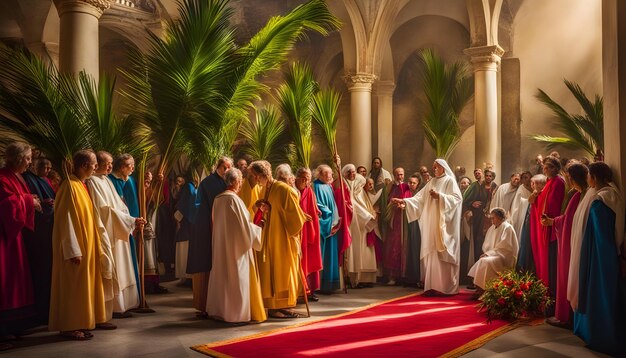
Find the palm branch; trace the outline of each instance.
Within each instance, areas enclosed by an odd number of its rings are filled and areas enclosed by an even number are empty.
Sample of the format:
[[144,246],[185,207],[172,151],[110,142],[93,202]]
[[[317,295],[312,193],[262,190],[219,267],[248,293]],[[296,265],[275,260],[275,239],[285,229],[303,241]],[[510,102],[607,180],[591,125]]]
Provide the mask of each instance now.
[[14,50],[0,44],[0,62],[4,63],[0,70],[0,129],[14,139],[30,143],[36,147],[57,166],[66,177],[70,174],[72,154],[81,149],[90,148],[93,135],[77,107],[73,105],[82,94],[75,79],[68,75],[58,73],[57,69],[25,50]]
[[423,124],[426,139],[435,152],[437,157],[447,159],[452,153],[460,141],[460,132],[459,117],[461,112],[473,95],[473,81],[466,63],[458,61],[452,64],[447,64],[430,49],[420,51],[420,58],[424,67],[422,73],[424,88],[424,92],[426,99],[424,105],[426,109],[423,120]]
[[330,151],[333,155],[337,154],[336,137],[338,118],[337,114],[342,95],[337,91],[333,89],[325,89],[319,91],[314,97],[313,116],[314,120],[318,124],[322,131],[326,142]]
[[293,62],[289,70],[285,75],[284,83],[276,90],[276,94],[277,100],[283,112],[286,116],[289,122],[289,129],[294,145],[294,155],[290,164],[294,167],[309,167],[312,148],[311,131],[312,133],[312,115],[314,95],[318,90],[318,85],[313,76],[313,72],[308,65],[297,62]]
[[256,121],[249,121],[244,123],[241,128],[241,133],[245,140],[245,145],[242,151],[249,155],[255,160],[267,160],[271,162],[274,157],[276,146],[280,137],[284,131],[284,122],[281,120],[279,111],[276,107],[269,105],[265,108],[256,110]]
[[552,125],[566,136],[562,137],[558,137],[543,135],[532,135],[531,138],[539,142],[545,143],[548,149],[553,149],[559,146],[579,150],[583,150],[593,156],[597,150],[604,150],[603,107],[603,100],[601,96],[596,95],[593,102],[589,99],[579,85],[564,79],[565,84],[583,109],[584,115],[568,113],[562,106],[557,103],[543,90],[539,89],[536,98],[550,109],[558,120]]

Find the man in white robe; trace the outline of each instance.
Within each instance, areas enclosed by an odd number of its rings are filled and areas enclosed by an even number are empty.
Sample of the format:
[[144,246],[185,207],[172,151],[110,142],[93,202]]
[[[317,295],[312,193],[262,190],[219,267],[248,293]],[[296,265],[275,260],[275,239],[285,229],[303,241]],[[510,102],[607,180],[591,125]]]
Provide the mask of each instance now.
[[364,287],[363,285],[368,283],[372,284],[376,282],[377,265],[376,261],[375,248],[367,245],[367,233],[375,228],[377,223],[373,214],[368,210],[365,195],[364,186],[367,180],[361,175],[356,173],[356,167],[352,164],[346,164],[341,171],[346,184],[350,192],[353,209],[352,221],[349,228],[352,239],[351,245],[348,249],[347,269],[349,274],[351,285],[355,287]]
[[531,186],[530,182],[532,175],[529,171],[524,171],[520,177],[520,185],[519,185],[511,205],[511,211],[508,220],[514,228],[519,242],[520,237],[526,214],[529,204],[528,199],[532,192]]
[[491,201],[490,210],[499,207],[505,209],[508,218],[510,215],[513,201],[520,183],[521,177],[519,173],[515,173],[511,175],[510,183],[505,183],[498,187]]
[[208,287],[206,311],[210,317],[232,323],[247,322],[251,320],[258,321],[264,321],[266,317],[262,304],[261,292],[253,249],[259,251],[261,247],[261,228],[251,222],[247,207],[237,194],[241,186],[242,180],[241,172],[235,168],[231,168],[224,174],[227,190],[216,196],[213,205],[213,226],[212,230],[213,260]]
[[[141,218],[135,218],[130,215],[127,207],[117,193],[108,176],[112,169],[112,157],[109,153],[101,151],[97,153],[98,169],[87,181],[90,196],[93,202],[95,215],[99,220],[99,226],[101,241],[101,246],[105,255],[107,251],[111,253],[111,268],[103,268],[103,282],[105,297],[105,305],[107,317],[125,318],[131,315],[125,311],[139,306],[139,298],[130,248],[129,237],[136,227],[140,227],[146,222]],[[100,259],[103,266],[107,260]]]
[[424,269],[422,274],[425,294],[431,295],[442,294],[457,294],[459,289],[460,237],[461,204],[463,199],[455,178],[454,174],[444,159],[437,159],[433,165],[434,177],[413,197],[404,199],[398,198],[391,201],[397,205],[404,208],[409,222],[420,219],[422,238],[420,258]]
[[478,261],[473,265],[468,274],[469,277],[474,277],[473,283],[484,291],[486,283],[493,279],[498,277],[498,274],[509,269],[513,269],[517,260],[518,242],[515,232],[511,224],[505,221],[506,215],[504,208],[495,208],[491,210],[491,219],[492,225],[487,231],[483,245],[483,253]]

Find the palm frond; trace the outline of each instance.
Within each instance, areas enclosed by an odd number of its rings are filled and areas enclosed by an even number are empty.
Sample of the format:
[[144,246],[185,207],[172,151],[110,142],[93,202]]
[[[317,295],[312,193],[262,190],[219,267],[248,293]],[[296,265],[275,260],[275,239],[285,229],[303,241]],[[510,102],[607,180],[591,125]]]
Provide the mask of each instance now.
[[425,49],[420,52],[420,58],[423,65],[423,72],[422,72],[424,91],[426,99],[424,105],[426,109],[422,123],[425,131],[425,138],[435,152],[436,156],[447,159],[452,153],[460,141],[460,127],[458,121],[461,112],[473,96],[473,80],[467,64],[463,62],[456,62],[452,64],[447,64],[430,49]]
[[66,176],[73,153],[81,149],[90,148],[90,133],[86,129],[85,120],[79,116],[79,110],[73,104],[80,91],[75,79],[69,75],[59,74],[56,68],[24,50],[14,50],[0,44],[0,62],[4,63],[0,70],[0,125],[0,129],[11,134],[13,138],[30,143],[40,149]]
[[315,121],[321,129],[324,135],[325,140],[329,148],[330,152],[334,155],[337,151],[336,144],[336,134],[338,119],[337,114],[341,100],[341,94],[337,91],[333,89],[323,89],[316,94],[314,98],[313,117]]
[[574,114],[568,113],[562,106],[557,103],[543,90],[539,89],[536,98],[550,109],[556,118],[556,122],[553,123],[553,127],[565,135],[565,137],[556,137],[541,135],[532,135],[531,138],[535,140],[547,144],[548,149],[553,149],[562,146],[570,149],[579,150],[583,150],[593,156],[598,148],[603,150],[604,135],[603,122],[603,101],[601,97],[596,95],[593,102],[587,97],[582,89],[579,85],[564,79],[564,83],[583,109],[584,115]]
[[294,143],[295,153],[294,160],[290,163],[294,167],[309,167],[312,148],[311,131],[312,133],[312,115],[314,96],[318,89],[318,85],[314,78],[311,68],[306,64],[297,62],[293,62],[289,70],[285,75],[284,83],[276,90],[277,100],[283,112],[286,116],[288,120],[291,137]]
[[256,121],[249,121],[243,124],[241,129],[241,133],[246,142],[243,151],[255,160],[265,160],[272,161],[276,152],[276,146],[285,128],[284,123],[280,118],[280,114],[277,108],[268,104],[265,108],[256,110]]

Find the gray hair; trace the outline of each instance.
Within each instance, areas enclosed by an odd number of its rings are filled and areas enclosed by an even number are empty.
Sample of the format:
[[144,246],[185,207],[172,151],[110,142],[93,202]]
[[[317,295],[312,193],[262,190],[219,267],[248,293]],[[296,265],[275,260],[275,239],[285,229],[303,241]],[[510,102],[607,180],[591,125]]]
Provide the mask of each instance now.
[[227,187],[231,187],[235,185],[236,182],[242,180],[242,174],[240,170],[236,168],[232,168],[228,170],[227,170],[224,175],[224,180]]
[[349,163],[349,164],[344,165],[344,166],[342,169],[342,176],[344,176],[345,177],[349,172],[353,170],[356,171],[356,168],[354,164]]
[[534,175],[531,179],[531,181],[535,181],[534,182],[543,186],[545,186],[547,179],[547,178],[545,175],[541,174],[536,174],[538,175]]
[[285,163],[286,164],[281,164],[276,167],[275,172],[275,179],[283,182],[287,182],[289,178],[293,176],[293,174],[290,165]]
[[268,161],[262,160],[258,160],[253,162],[249,165],[248,169],[255,173],[255,174],[260,175],[269,179],[272,179],[271,166],[271,165]]
[[500,219],[505,220],[506,218],[506,210],[500,207],[496,207],[492,209],[491,208],[490,213],[493,215],[495,215],[499,217]]
[[113,164],[113,171],[117,172],[118,171],[123,167],[126,161],[131,160],[135,161],[134,160],[133,156],[127,153],[118,156],[114,159]]
[[27,153],[32,150],[30,145],[26,143],[22,142],[13,142],[6,146],[5,153],[5,160],[7,166],[15,167],[19,165],[26,156]]
[[230,157],[226,156],[221,156],[218,160],[215,166],[215,169],[219,168],[219,167],[228,162],[229,163],[230,163],[232,167],[233,161],[234,160]]
[[332,168],[329,166],[325,164],[320,164],[316,169],[316,177],[319,178],[320,178],[323,172],[328,169],[329,170],[332,172]]
[[301,177],[303,174],[307,173],[306,174],[312,175],[311,170],[308,168],[307,168],[302,167],[298,169],[296,173],[296,177]]

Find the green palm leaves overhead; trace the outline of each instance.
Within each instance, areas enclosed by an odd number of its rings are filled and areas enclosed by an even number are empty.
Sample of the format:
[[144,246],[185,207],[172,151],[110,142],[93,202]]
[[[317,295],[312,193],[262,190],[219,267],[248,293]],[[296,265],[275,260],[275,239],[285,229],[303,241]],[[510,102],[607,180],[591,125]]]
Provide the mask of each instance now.
[[423,119],[423,125],[425,132],[425,138],[433,149],[437,157],[448,159],[459,142],[461,134],[460,130],[459,119],[461,112],[473,96],[473,79],[466,63],[460,61],[448,65],[430,49],[420,51],[420,58],[424,66],[422,72],[425,100],[424,106],[426,110]]
[[57,166],[61,168],[65,177],[70,173],[72,155],[77,151],[83,149],[106,150],[114,153],[129,152],[138,153],[145,145],[132,129],[133,125],[129,118],[116,116],[113,107],[113,96],[115,81],[104,75],[97,87],[92,78],[81,72],[77,78],[66,74],[60,74],[56,68],[24,50],[14,50],[0,44],[0,62],[4,64],[0,69],[0,128],[14,140],[20,140],[34,145]]
[[277,100],[283,112],[287,117],[289,125],[289,129],[293,143],[293,152],[292,166],[309,168],[312,149],[312,142],[311,138],[312,126],[312,117],[314,96],[318,90],[318,85],[314,78],[310,65],[294,62],[285,76],[284,83],[277,89],[276,94]]
[[338,119],[337,115],[341,99],[341,94],[337,91],[333,89],[325,89],[318,92],[314,97],[313,118],[322,130],[326,142],[330,151],[333,155],[337,154],[336,138],[336,134]]
[[183,153],[197,160],[209,170],[219,155],[229,154],[241,125],[247,118],[254,101],[268,88],[257,80],[268,71],[278,68],[294,45],[309,29],[324,34],[337,28],[339,22],[329,11],[323,0],[313,0],[299,6],[286,15],[273,17],[247,44],[240,46],[235,43],[233,34],[235,29],[231,24],[232,10],[228,8],[226,0],[184,0],[179,4],[180,20],[171,22],[163,39],[151,36],[151,48],[145,56],[134,56],[134,66],[126,75],[132,87],[126,92],[128,99],[140,98],[142,105],[138,105],[135,113],[150,130],[150,138],[161,156],[159,172],[166,172]]
[[552,111],[556,118],[554,127],[565,135],[564,137],[558,137],[543,135],[534,135],[530,137],[539,142],[546,144],[549,149],[561,146],[572,149],[584,150],[593,157],[598,149],[604,151],[603,112],[603,99],[597,94],[593,102],[589,99],[578,84],[565,80],[563,81],[582,108],[585,114],[570,114],[563,107],[557,103],[546,93],[539,88],[536,98],[544,104]]
[[269,105],[265,108],[256,110],[256,121],[249,121],[244,123],[241,129],[241,133],[246,142],[243,148],[243,152],[251,156],[255,160],[267,160],[271,162],[275,159],[276,150],[276,146],[284,130],[284,123],[281,119],[278,109],[273,106]]

